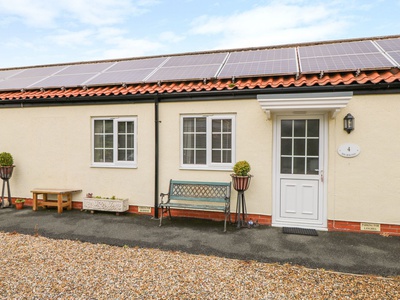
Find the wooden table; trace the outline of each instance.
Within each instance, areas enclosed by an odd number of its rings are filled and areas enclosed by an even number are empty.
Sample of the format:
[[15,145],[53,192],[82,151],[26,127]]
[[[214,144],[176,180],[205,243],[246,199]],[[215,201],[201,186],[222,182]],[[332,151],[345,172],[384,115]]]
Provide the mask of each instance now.
[[[63,207],[67,207],[67,211],[72,209],[72,194],[75,193],[80,192],[83,190],[69,189],[56,189],[40,188],[36,188],[31,191],[33,194],[33,210],[36,211],[38,206],[38,200],[39,200],[39,205],[45,207],[58,207],[58,213],[63,213]],[[49,194],[57,195],[57,200],[49,200],[48,197]],[[68,201],[62,201],[65,195]],[[38,194],[39,195],[42,195],[42,199],[38,199]]]

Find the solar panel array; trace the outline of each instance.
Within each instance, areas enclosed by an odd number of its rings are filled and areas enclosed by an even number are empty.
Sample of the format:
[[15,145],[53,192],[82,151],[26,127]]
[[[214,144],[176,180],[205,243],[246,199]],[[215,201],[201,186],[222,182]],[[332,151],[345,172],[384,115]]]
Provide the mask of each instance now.
[[353,42],[330,44],[308,46],[306,47],[299,47],[299,62],[302,73],[307,73],[339,71],[344,71],[362,69],[378,69],[394,67],[395,65],[370,41],[361,41],[357,42]]
[[125,84],[148,82],[190,80],[200,80],[214,78],[248,77],[305,73],[312,73],[365,70],[372,69],[388,69],[394,67],[400,67],[400,38],[382,39],[322,44],[316,45],[255,50],[249,50],[195,54],[188,54],[116,61],[112,62],[99,62],[51,66],[46,66],[18,69],[0,70],[0,90],[9,90],[68,87]]

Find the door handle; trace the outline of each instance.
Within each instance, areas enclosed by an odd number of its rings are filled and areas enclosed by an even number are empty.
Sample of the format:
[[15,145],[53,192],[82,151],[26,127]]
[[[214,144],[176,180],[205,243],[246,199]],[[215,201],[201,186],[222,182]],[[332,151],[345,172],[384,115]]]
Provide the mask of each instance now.
[[319,169],[315,169],[315,171],[319,172],[320,176],[321,183],[322,182],[324,182],[324,171]]

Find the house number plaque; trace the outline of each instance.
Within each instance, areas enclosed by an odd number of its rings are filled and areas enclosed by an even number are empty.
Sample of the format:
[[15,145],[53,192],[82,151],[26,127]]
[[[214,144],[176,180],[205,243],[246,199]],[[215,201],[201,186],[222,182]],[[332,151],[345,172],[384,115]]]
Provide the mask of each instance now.
[[338,149],[338,154],[343,157],[349,158],[356,157],[360,152],[360,148],[358,145],[350,143],[345,143],[347,144],[342,144]]

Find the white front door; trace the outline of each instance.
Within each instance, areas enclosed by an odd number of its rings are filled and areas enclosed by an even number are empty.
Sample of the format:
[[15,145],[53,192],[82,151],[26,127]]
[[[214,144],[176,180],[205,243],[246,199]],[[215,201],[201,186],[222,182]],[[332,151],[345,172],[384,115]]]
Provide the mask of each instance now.
[[275,144],[276,142],[275,155],[275,185],[274,202],[273,225],[278,226],[287,226],[307,228],[326,228],[327,224],[326,217],[326,210],[324,190],[324,161],[325,139],[325,120],[324,116],[290,117],[282,117],[277,117]]

